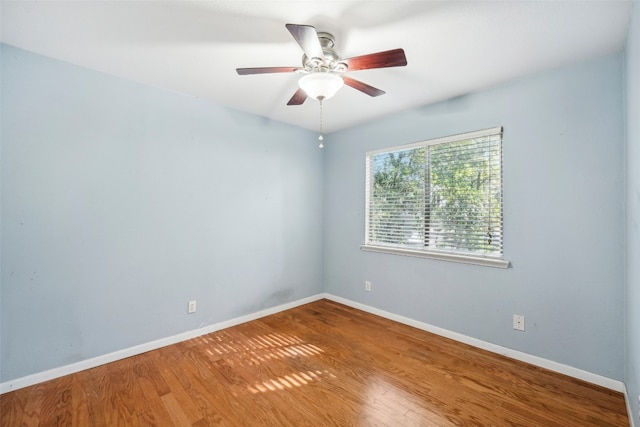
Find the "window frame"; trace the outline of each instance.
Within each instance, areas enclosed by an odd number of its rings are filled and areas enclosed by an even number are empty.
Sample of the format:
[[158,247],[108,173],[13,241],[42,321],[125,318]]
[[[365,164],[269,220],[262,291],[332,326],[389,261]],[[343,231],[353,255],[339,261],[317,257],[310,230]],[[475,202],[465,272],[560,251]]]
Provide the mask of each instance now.
[[[417,257],[463,263],[500,268],[509,268],[510,262],[504,258],[504,252],[499,256],[471,254],[448,251],[444,251],[423,248],[419,249],[397,246],[373,244],[369,243],[371,198],[373,179],[373,170],[369,165],[370,159],[379,154],[407,150],[434,145],[463,141],[497,134],[501,134],[501,176],[502,174],[502,140],[503,128],[501,126],[492,128],[475,131],[438,138],[397,146],[380,149],[366,152],[365,161],[365,169],[366,173],[365,186],[365,243],[360,246],[361,250],[365,251]],[[502,177],[500,186],[503,187]],[[502,189],[502,197],[505,195]],[[504,228],[503,217],[501,219]]]

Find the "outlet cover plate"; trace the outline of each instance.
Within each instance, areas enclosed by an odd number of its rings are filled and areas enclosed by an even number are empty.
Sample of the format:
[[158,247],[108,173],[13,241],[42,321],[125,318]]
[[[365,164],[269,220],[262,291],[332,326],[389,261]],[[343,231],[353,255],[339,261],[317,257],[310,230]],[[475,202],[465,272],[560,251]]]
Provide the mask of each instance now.
[[520,331],[525,331],[525,317],[522,315],[518,315],[514,314],[513,317],[513,329]]
[[196,312],[196,300],[191,300],[193,301],[189,301],[188,306],[188,314],[191,314]]

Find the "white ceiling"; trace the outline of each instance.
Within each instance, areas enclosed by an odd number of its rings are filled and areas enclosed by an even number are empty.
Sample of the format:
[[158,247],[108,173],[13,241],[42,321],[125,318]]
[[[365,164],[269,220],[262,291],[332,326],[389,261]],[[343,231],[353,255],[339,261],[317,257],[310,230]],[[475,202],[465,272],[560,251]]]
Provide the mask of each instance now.
[[578,1],[402,1],[335,1],[323,0],[271,1],[267,0],[155,1],[1,1],[1,42],[48,56],[139,82],[212,100],[227,106],[314,130],[319,127],[319,105],[309,98],[302,106],[286,106],[297,87],[297,73],[237,76],[236,67],[301,66],[302,51],[285,27],[286,23],[311,25],[336,36],[336,50],[344,58],[401,47],[405,50],[408,66],[360,71],[347,74],[387,92],[382,96],[373,98],[346,86],[333,98],[325,102],[324,119],[325,132],[334,131],[409,108],[437,102],[529,74],[620,51],[624,48],[632,1],[602,0]]

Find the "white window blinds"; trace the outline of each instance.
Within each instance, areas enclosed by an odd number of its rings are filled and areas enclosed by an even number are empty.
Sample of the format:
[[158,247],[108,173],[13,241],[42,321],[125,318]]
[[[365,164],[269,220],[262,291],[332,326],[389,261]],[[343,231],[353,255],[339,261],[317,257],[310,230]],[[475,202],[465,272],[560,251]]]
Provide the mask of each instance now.
[[502,181],[502,127],[496,128],[367,153],[366,161],[367,179],[366,202],[366,245],[385,246],[423,251],[447,252],[477,256],[501,257],[503,244]]

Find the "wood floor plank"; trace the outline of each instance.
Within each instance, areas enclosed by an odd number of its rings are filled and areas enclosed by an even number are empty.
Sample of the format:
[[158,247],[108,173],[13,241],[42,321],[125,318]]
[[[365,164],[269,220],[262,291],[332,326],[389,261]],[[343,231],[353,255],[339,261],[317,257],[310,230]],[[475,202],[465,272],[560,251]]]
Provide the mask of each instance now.
[[71,388],[73,380],[72,376],[66,376],[49,382],[49,386],[43,400],[39,425],[49,426],[50,425],[64,425],[69,426],[73,424],[72,419],[72,409],[71,397],[72,393]]
[[77,389],[74,393],[82,392],[86,401],[86,407],[91,426],[96,427],[106,427],[105,411],[103,407],[103,390],[100,390],[98,383],[94,376],[97,370],[86,370],[73,375]]
[[71,407],[72,411],[71,413],[72,425],[80,427],[90,425],[91,416],[89,410],[89,402],[85,389],[86,391],[85,381],[87,376],[85,372],[84,375],[74,375],[70,376],[71,382]]
[[[145,397],[145,403],[146,409],[144,412],[137,414],[137,420],[140,425],[147,426],[172,426],[173,420],[166,408],[158,392],[154,387],[154,383],[149,377],[140,377],[139,379],[140,387]],[[168,393],[164,393],[163,396],[167,394]]]
[[[0,420],[3,425],[20,425],[23,423],[23,419],[33,419],[33,415],[36,415],[35,424],[30,425],[37,425],[38,419],[37,414],[33,414],[33,409],[29,410],[31,399],[31,395],[34,391],[34,388],[29,388],[17,390],[13,392],[0,395]],[[42,389],[43,385],[40,385],[39,390]],[[40,409],[40,405],[38,405],[38,409]]]
[[162,396],[161,399],[163,401],[164,405],[172,419],[174,425],[183,426],[188,426],[192,424],[187,415],[183,410],[181,406],[175,398],[171,392]]
[[139,359],[134,368],[134,372],[136,376],[136,382],[143,378],[151,382],[153,388],[159,396],[172,392],[171,389],[166,383],[161,375],[156,363],[158,356],[158,352],[148,352],[139,356]]
[[164,369],[157,373],[163,378],[167,388],[171,389],[171,393],[163,393],[161,397],[163,398],[168,394],[172,394],[172,398],[178,403],[179,407],[183,409],[186,414],[190,424],[195,423],[203,418],[203,415],[198,407],[194,402],[188,392],[184,389],[174,373],[168,369]]
[[629,426],[622,394],[441,337],[327,300],[321,300],[234,327],[0,396],[0,426],[76,425],[81,426],[350,426],[495,426],[550,427]]

